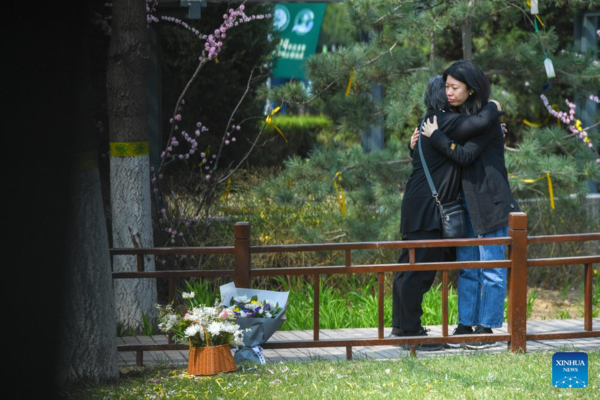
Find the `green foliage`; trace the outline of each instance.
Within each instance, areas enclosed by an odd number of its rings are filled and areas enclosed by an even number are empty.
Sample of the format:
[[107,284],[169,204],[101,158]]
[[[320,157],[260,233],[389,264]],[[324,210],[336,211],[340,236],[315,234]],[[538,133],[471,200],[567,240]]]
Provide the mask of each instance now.
[[334,45],[338,47],[352,45],[357,41],[358,35],[355,25],[352,24],[348,17],[346,9],[343,4],[337,3],[329,3],[327,5],[317,47],[317,52],[324,46],[329,46]]
[[[320,301],[319,324],[321,329],[330,329],[378,327],[378,306],[377,281],[374,277],[356,276],[351,276],[346,279],[334,276],[321,281],[319,296]],[[279,276],[275,281],[281,286],[281,290],[290,291],[288,306],[286,310],[286,321],[281,330],[307,330],[313,328],[313,319],[307,316],[311,316],[314,305],[314,281],[297,278],[286,280]],[[425,295],[422,303],[424,312],[421,320],[424,325],[441,325],[442,319],[441,283],[432,287]],[[384,326],[390,327],[392,322],[392,281],[388,280],[384,294]],[[458,324],[458,314],[457,295],[454,289],[450,286],[448,308],[449,324]],[[392,274],[388,274],[387,278],[393,278]]]
[[266,144],[254,150],[251,156],[251,163],[254,167],[280,165],[287,159],[293,156],[306,157],[317,141],[319,136],[327,136],[332,128],[332,122],[327,118],[323,116],[303,115],[282,115],[277,116],[272,119],[274,125],[281,129],[287,140],[287,143],[280,134],[273,127],[269,126],[265,129],[264,136],[266,139]]
[[[511,154],[513,167],[509,171],[529,178],[548,172],[557,174],[558,188],[573,192],[581,191],[588,179],[600,180],[597,150],[592,151],[551,118],[539,97],[543,90],[550,102],[567,111],[564,99],[586,98],[600,86],[600,66],[597,47],[582,55],[573,46],[573,16],[600,6],[600,1],[552,1],[540,3],[540,15],[546,23],[535,33],[533,20],[525,4],[509,3],[499,0],[483,0],[472,7],[467,0],[440,2],[434,1],[349,0],[342,3],[356,31],[363,31],[370,40],[348,45],[334,53],[317,54],[306,62],[307,74],[312,83],[311,92],[318,95],[312,106],[330,117],[343,132],[353,132],[356,137],[383,116],[386,138],[408,139],[423,113],[423,91],[430,77],[440,73],[455,60],[462,59],[461,24],[470,20],[473,46],[473,59],[486,73],[492,83],[493,97],[502,103],[507,113],[503,118],[509,129],[507,140],[515,147],[514,143],[521,142],[518,153]],[[279,87],[274,97],[292,103],[311,103],[308,94]],[[557,75],[548,89],[541,89],[548,82],[543,61],[547,57],[551,58]],[[373,83],[386,89],[382,103],[372,101],[371,90]],[[353,68],[356,75],[356,90],[352,84],[351,95],[346,98],[345,93]],[[600,142],[598,128],[588,131],[596,150]],[[533,197],[538,195],[521,184],[516,184],[516,190]],[[544,129],[530,130],[523,120],[540,123]]]
[[186,280],[184,284],[185,284],[187,290],[182,290],[180,294],[184,292],[192,292],[195,294],[193,298],[187,300],[191,307],[208,306],[213,306],[218,299],[219,294],[210,283],[209,280],[204,280],[200,278],[195,278],[197,279]]

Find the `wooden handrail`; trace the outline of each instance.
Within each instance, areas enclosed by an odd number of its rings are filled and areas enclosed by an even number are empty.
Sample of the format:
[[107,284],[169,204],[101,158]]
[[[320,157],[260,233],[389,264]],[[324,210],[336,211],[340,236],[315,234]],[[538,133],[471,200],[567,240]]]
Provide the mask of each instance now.
[[[544,340],[589,337],[600,337],[600,331],[592,331],[592,304],[593,264],[600,263],[600,255],[535,259],[527,259],[527,244],[600,240],[600,233],[527,237],[527,216],[523,213],[511,213],[509,220],[509,236],[500,238],[473,238],[467,239],[339,243],[319,244],[299,244],[264,246],[251,246],[250,223],[237,223],[234,228],[234,246],[212,247],[110,249],[111,256],[137,256],[137,271],[112,272],[113,279],[165,278],[169,280],[169,301],[174,299],[174,279],[197,277],[233,277],[237,287],[250,287],[251,277],[293,275],[314,277],[314,313],[313,341],[286,341],[266,343],[263,348],[346,347],[347,358],[352,359],[352,346],[403,344],[461,343],[475,341],[489,341],[508,340],[513,352],[526,352],[526,340]],[[509,310],[508,315],[508,334],[448,336],[448,271],[470,268],[507,268]],[[555,332],[544,334],[526,334],[527,268],[534,267],[584,264],[585,294],[584,332]],[[413,271],[418,269],[442,271],[442,337],[430,337],[384,338],[383,300],[384,296],[384,272]],[[378,286],[378,333],[376,339],[321,339],[319,333],[319,320],[321,275],[377,273]],[[472,261],[445,263],[425,263],[415,264],[415,252],[417,248],[473,246],[475,245],[509,245],[510,252],[508,260],[488,261]],[[194,270],[144,271],[144,260],[146,255],[184,255],[214,254],[233,255],[235,260],[234,270]],[[345,265],[306,267],[261,268],[251,269],[251,258],[253,254],[270,253],[305,252],[310,251],[345,251]],[[409,249],[409,263],[395,264],[352,265],[352,251],[366,249]],[[158,350],[185,349],[186,345],[173,344],[170,336],[168,345],[123,345],[118,347],[118,351],[136,351],[139,365],[143,360],[143,351]]]

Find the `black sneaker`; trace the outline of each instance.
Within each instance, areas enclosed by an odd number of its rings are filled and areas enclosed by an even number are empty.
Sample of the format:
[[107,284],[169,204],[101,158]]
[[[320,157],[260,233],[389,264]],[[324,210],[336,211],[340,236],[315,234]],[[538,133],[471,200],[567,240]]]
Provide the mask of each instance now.
[[[467,343],[465,347],[468,349],[475,350],[479,350],[493,347],[497,346],[497,342],[474,342],[472,343]],[[477,325],[475,330],[472,334],[492,334],[493,332],[491,328],[486,328],[480,325]]]
[[[427,336],[428,329],[422,327],[416,331],[396,331],[392,330],[390,337],[394,337],[403,336],[407,337],[416,336]],[[416,350],[423,351],[437,351],[443,348],[443,344],[423,344],[415,346]],[[410,350],[410,345],[401,345],[400,347],[405,350]],[[400,335],[397,334],[400,333]]]
[[[454,330],[453,335],[460,335],[473,334],[473,329],[471,326],[467,326],[459,323],[456,329]],[[444,345],[448,348],[459,348],[465,346],[465,344],[463,343],[447,343]]]

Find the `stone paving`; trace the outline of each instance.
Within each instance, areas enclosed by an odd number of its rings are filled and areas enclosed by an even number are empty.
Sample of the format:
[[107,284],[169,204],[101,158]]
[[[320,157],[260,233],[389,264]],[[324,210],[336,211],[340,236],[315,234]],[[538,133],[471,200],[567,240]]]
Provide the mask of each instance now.
[[[346,347],[340,347],[324,348],[263,350],[267,362],[304,361],[317,359],[346,360]],[[582,351],[600,351],[600,338],[587,338],[583,339],[567,339],[527,342],[527,352],[548,351],[552,352],[577,350]],[[529,321],[527,325],[527,333],[546,333],[564,331],[583,331],[583,319],[568,319],[564,320]],[[352,348],[354,360],[363,358],[382,360],[409,356],[410,352],[395,346],[357,346]],[[166,363],[187,364],[188,350],[179,351],[156,351],[144,352],[144,365]],[[356,329],[324,329],[319,332],[322,339],[352,338],[377,338],[377,328],[358,328]],[[431,352],[417,351],[417,357],[429,357],[456,354],[473,354],[478,352],[495,353],[507,351],[507,344],[503,342],[494,347],[483,350],[447,349]],[[118,344],[167,344],[167,338],[163,335],[118,338]],[[308,331],[284,331],[276,332],[271,340],[275,341],[284,340],[311,340],[313,335],[312,330]],[[119,366],[136,366],[136,352],[119,352]],[[441,336],[441,326],[429,326],[429,335],[436,336]],[[505,323],[502,328],[494,329],[494,333],[507,333]],[[593,327],[597,330],[600,325],[600,319],[593,319]],[[391,328],[386,328],[384,332],[384,338],[391,332]],[[449,333],[453,330],[450,326]]]

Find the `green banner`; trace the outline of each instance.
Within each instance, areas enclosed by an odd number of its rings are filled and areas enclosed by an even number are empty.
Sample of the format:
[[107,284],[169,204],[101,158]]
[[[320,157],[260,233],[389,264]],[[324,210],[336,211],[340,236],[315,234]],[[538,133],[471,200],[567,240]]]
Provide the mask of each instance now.
[[276,5],[274,11],[274,30],[280,34],[281,39],[277,53],[277,58],[272,72],[274,77],[281,78],[291,78],[304,79],[304,61],[315,52],[327,3],[286,3]]

